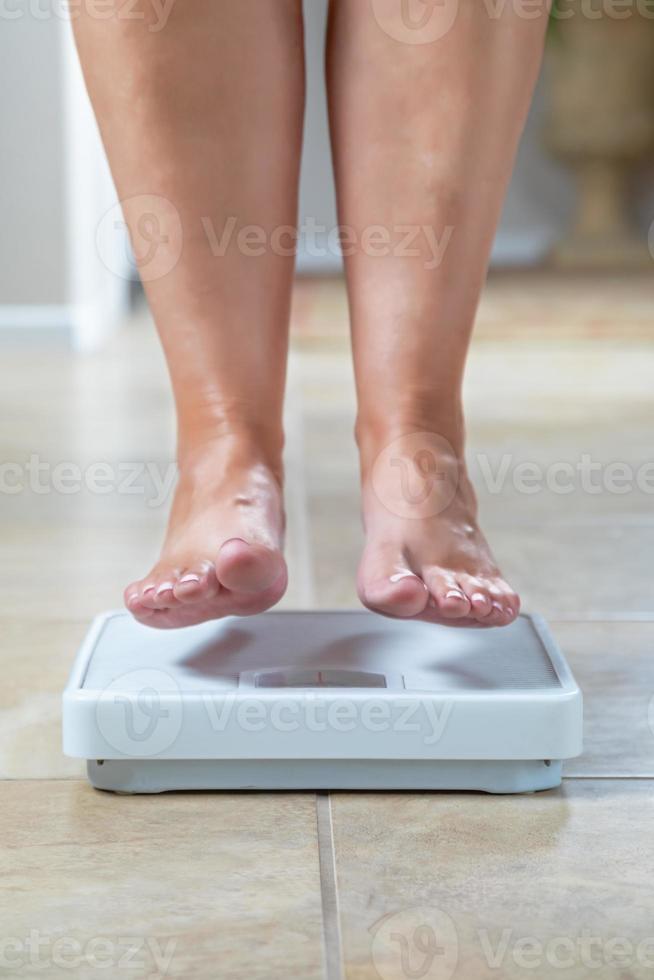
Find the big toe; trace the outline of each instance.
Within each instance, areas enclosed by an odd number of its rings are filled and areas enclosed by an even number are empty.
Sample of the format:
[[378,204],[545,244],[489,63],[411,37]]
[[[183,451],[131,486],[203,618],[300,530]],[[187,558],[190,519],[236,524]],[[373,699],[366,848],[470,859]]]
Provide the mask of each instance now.
[[389,549],[382,548],[364,553],[358,575],[358,592],[360,600],[367,608],[384,615],[401,618],[408,618],[419,615],[426,607],[429,597],[427,589],[421,578],[408,568],[403,557],[396,552],[395,548]]
[[220,549],[215,565],[217,578],[224,587],[234,592],[255,593],[269,589],[285,575],[285,563],[282,554],[277,550],[258,544],[251,544],[239,538],[234,538],[225,542]]

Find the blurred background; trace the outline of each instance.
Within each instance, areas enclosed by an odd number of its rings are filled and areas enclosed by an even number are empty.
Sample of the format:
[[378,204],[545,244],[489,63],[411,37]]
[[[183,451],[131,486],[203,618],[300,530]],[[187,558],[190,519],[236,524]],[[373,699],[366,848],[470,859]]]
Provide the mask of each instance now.
[[[493,251],[491,271],[481,305],[466,381],[470,467],[478,486],[483,524],[504,569],[531,607],[553,618],[651,617],[654,475],[652,436],[654,205],[654,13],[644,1],[606,14],[600,0],[570,0],[549,31],[545,62]],[[0,77],[3,87],[0,171],[3,204],[0,264],[0,532],[0,606],[22,631],[61,621],[81,625],[100,608],[120,605],[123,584],[146,571],[158,550],[174,480],[174,420],[164,366],[132,262],[120,212],[81,78],[65,9],[34,1],[3,7],[0,41]],[[305,0],[309,88],[301,199],[301,237],[293,314],[288,406],[289,606],[354,605],[354,574],[361,541],[357,497],[357,464],[352,437],[354,407],[346,306],[339,255],[322,71],[326,0]]]
[[[65,5],[54,0],[29,0],[4,7],[5,29],[0,40],[0,70],[4,91],[11,93],[1,108],[3,141],[0,169],[3,191],[3,231],[0,258],[0,331],[24,341],[28,334],[68,342],[77,349],[93,349],[116,330],[135,296],[129,279],[136,279],[119,222],[101,222],[115,197],[73,49]],[[651,271],[652,258],[647,241],[654,209],[652,150],[654,143],[654,14],[642,0],[607,17],[599,0],[568,0],[550,32],[545,66],[527,126],[493,253],[493,269],[542,267],[607,272]],[[327,0],[305,0],[308,65],[308,99],[301,199],[302,231],[297,267],[302,276],[338,274],[341,266],[334,240],[336,220],[322,70],[323,37]]]

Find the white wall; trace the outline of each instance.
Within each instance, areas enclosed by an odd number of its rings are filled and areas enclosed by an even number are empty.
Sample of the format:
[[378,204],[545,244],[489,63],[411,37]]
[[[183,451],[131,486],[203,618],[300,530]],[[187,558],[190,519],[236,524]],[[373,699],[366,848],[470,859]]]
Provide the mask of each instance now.
[[53,39],[52,23],[25,16],[14,20],[2,20],[0,35],[0,80],[3,96],[0,102],[0,190],[2,205],[2,225],[0,237],[1,304],[46,304],[52,307],[65,302],[65,259],[58,237],[65,221],[65,203],[61,193],[64,177],[61,108],[56,92],[61,69],[59,47]]
[[[4,16],[0,33],[0,82],[4,96],[0,108],[2,227],[0,238],[0,334],[25,336],[43,333],[65,337],[79,347],[96,346],[111,329],[127,303],[129,271],[125,244],[118,234],[100,256],[94,239],[98,224],[115,198],[70,38],[69,25],[53,15],[45,18],[29,14],[30,5],[15,5],[21,16],[11,20]],[[493,254],[495,263],[524,264],[540,259],[568,222],[574,196],[571,178],[544,153],[541,146],[542,92],[538,92],[531,112]],[[305,146],[301,188],[301,217],[333,229],[336,221],[323,77],[323,39],[327,0],[305,0],[308,73],[308,97]],[[335,256],[312,257],[301,246],[298,263],[300,271],[331,271],[341,264]],[[651,198],[642,214],[650,213],[654,204]]]
[[109,333],[125,309],[129,291],[128,270],[122,254],[125,250],[118,231],[113,246],[117,254],[108,261],[97,250],[94,237],[101,217],[115,201],[115,194],[83,84],[68,24],[57,6],[17,4],[3,8],[0,35],[0,82],[4,96],[0,104],[0,177],[2,226],[0,237],[0,339],[29,339],[49,337],[81,348],[95,346]]

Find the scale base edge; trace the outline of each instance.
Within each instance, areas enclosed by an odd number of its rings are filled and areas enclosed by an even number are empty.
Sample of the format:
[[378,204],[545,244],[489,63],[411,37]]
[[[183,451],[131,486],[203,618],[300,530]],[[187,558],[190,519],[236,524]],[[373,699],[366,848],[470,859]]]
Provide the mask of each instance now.
[[122,759],[118,760],[88,760],[87,766],[88,777],[94,788],[122,793],[139,794],[194,790],[288,791],[295,790],[421,791],[426,790],[487,792],[493,794],[511,794],[540,791],[555,788],[561,784],[562,763],[557,760],[297,760],[290,762],[282,760],[141,760]]

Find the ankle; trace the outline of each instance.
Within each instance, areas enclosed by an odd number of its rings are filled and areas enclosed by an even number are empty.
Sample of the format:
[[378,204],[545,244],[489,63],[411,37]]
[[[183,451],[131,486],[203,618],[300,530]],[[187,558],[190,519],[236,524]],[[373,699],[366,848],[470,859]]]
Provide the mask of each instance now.
[[355,439],[359,450],[362,468],[364,475],[383,451],[396,443],[399,454],[403,456],[403,445],[412,455],[419,451],[423,441],[426,450],[439,456],[447,457],[460,465],[465,466],[465,426],[462,408],[459,399],[444,405],[434,406],[427,410],[423,406],[415,410],[380,414],[379,410],[371,413],[359,412],[355,426]]
[[224,471],[261,469],[268,471],[281,488],[283,484],[283,436],[281,432],[275,435],[250,427],[233,426],[229,429],[211,432],[193,433],[192,437],[180,431],[178,441],[177,460],[180,471],[198,471],[200,475],[206,466],[212,469],[218,466]]

